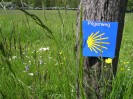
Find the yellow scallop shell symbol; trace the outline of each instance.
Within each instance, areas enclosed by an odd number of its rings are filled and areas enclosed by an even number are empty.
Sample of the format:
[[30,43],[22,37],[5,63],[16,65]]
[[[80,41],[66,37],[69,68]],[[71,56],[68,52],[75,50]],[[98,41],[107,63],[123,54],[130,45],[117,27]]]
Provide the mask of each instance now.
[[90,47],[90,50],[96,52],[94,53],[98,53],[98,51],[103,52],[102,49],[104,48],[105,49],[109,49],[104,45],[109,44],[111,44],[109,42],[105,42],[103,41],[109,39],[109,37],[103,37],[103,38],[101,37],[105,35],[105,33],[99,34],[99,31],[95,33],[93,33],[88,37],[87,44],[89,49]]

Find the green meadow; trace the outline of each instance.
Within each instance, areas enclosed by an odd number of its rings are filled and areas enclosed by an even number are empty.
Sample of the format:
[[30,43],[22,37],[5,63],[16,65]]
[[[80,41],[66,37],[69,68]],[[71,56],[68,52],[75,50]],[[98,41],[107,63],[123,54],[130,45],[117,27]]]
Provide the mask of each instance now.
[[[62,11],[54,10],[48,10],[44,11],[40,10],[39,11],[35,10],[28,11],[29,13],[34,14],[40,19],[46,27],[42,28],[41,26],[36,23],[39,21],[34,20],[23,12],[18,10],[0,10],[0,99],[43,99],[76,99],[76,79],[77,75],[76,68],[76,59],[74,50],[74,46],[76,38],[76,11],[66,10],[60,10]],[[113,79],[112,90],[110,94],[106,99],[133,99],[133,56],[133,41],[132,36],[133,38],[133,14],[126,14],[125,23],[121,48],[118,68],[117,72],[117,76]],[[32,18],[36,18],[35,16]]]

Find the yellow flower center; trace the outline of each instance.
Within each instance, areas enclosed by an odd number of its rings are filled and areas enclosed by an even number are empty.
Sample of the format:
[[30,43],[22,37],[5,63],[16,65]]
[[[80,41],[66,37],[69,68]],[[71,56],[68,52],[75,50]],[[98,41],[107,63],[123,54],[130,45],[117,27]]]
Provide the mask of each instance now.
[[112,59],[110,58],[106,59],[105,58],[105,62],[109,64],[112,63]]

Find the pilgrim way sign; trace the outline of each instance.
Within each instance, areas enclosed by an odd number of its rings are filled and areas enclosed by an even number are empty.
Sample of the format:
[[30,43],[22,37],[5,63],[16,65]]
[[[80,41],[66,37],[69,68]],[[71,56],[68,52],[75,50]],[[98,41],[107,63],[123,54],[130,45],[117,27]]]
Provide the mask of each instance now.
[[91,21],[84,21],[82,22],[83,34],[83,56],[94,57],[107,57],[114,58],[115,56],[116,41],[118,25],[118,22],[107,22]]

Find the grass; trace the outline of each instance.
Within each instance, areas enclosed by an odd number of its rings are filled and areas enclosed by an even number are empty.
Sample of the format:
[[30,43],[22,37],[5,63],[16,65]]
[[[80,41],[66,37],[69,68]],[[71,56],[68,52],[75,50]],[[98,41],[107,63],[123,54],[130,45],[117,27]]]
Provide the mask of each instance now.
[[126,14],[125,22],[125,26],[124,30],[122,43],[121,47],[120,56],[119,63],[118,67],[117,76],[114,80],[113,86],[113,90],[111,94],[111,99],[132,99],[133,97],[133,71],[132,73],[133,69],[133,60],[132,62],[133,58],[133,50],[132,52],[133,46],[133,42],[132,38],[133,34],[133,30],[131,26],[132,26],[133,22],[131,21],[133,21],[132,16],[133,18],[133,14]]
[[[14,99],[19,98],[26,98],[53,99],[75,99],[76,95],[76,58],[74,53],[75,33],[76,15],[76,11],[44,11],[28,11],[36,15],[37,15],[52,32],[59,46],[57,46],[55,40],[48,38],[48,32],[35,23],[31,18],[20,11],[16,10],[6,11],[0,10],[0,50],[1,48],[0,57],[0,98],[10,98]],[[114,78],[113,83],[113,87],[112,91],[109,96],[110,99],[132,99],[133,97],[132,93],[133,89],[133,61],[132,63],[133,57],[133,53],[131,49],[133,48],[132,44],[133,40],[132,41],[133,31],[132,27],[133,23],[133,14],[126,14],[125,27],[123,35],[123,39],[121,48],[120,55],[118,70],[116,78]]]

